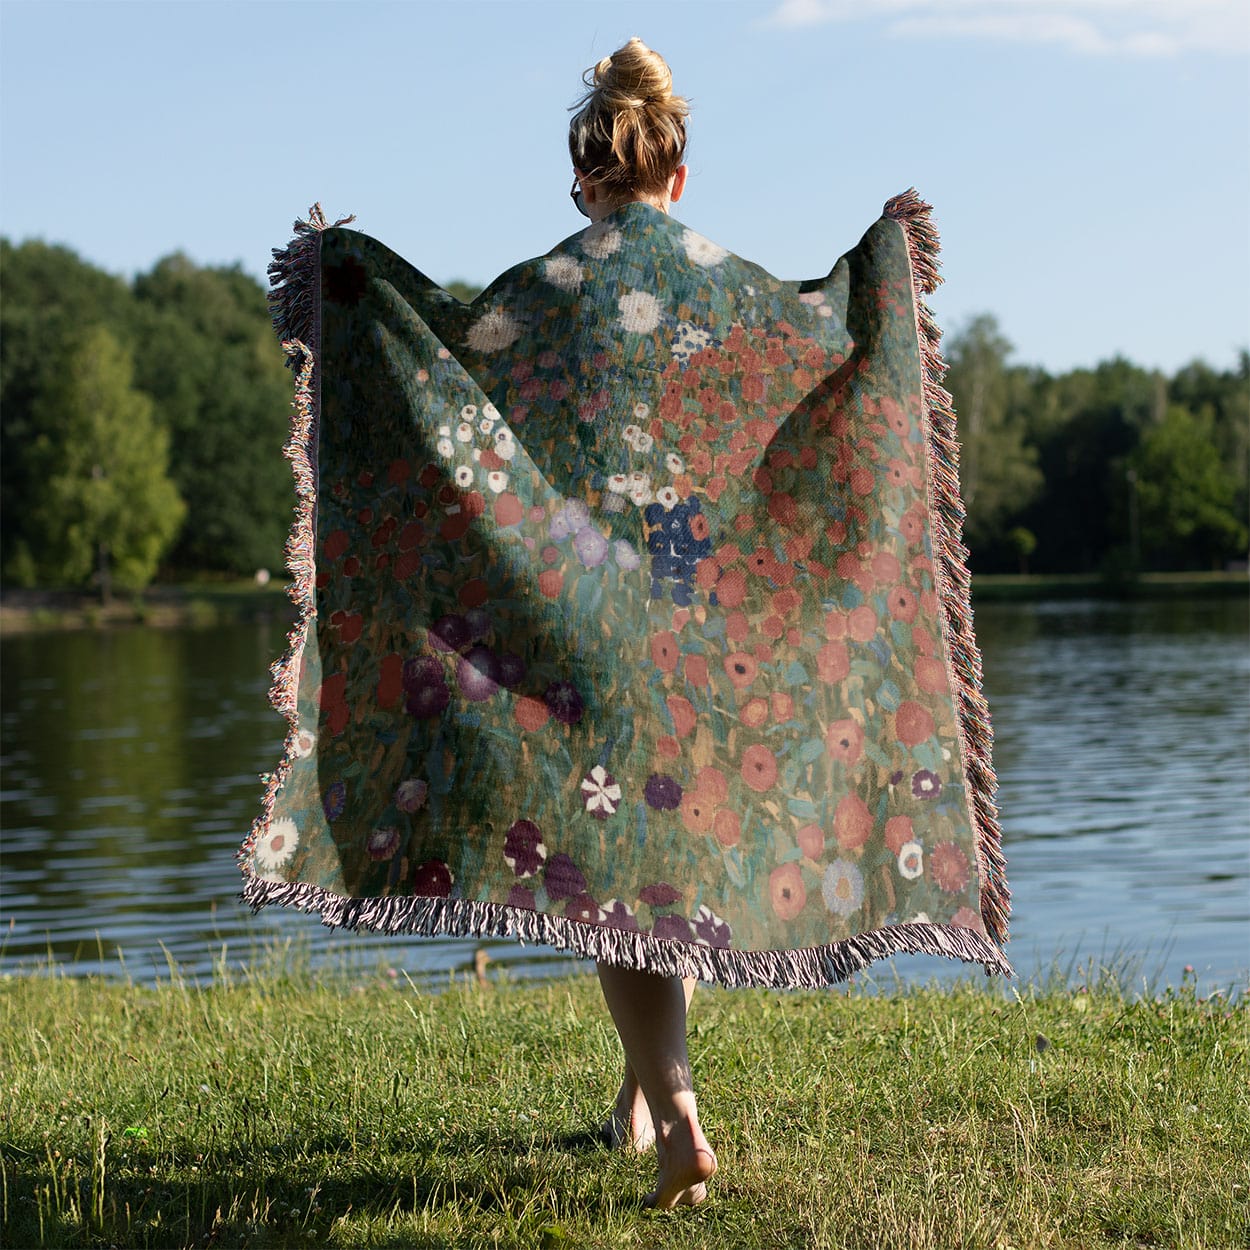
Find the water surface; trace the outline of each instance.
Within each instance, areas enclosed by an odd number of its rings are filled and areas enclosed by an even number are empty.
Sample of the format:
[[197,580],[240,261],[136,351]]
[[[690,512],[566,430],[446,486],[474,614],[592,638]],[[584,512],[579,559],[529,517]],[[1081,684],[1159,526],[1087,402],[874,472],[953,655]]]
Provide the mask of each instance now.
[[[283,626],[273,622],[204,629],[134,629],[19,636],[0,642],[0,826],[4,832],[0,875],[0,971],[21,971],[49,958],[75,972],[123,972],[141,982],[169,976],[170,966],[206,980],[220,961],[237,966],[292,935],[308,940],[314,961],[399,969],[427,980],[470,965],[479,945],[517,976],[543,974],[577,966],[564,955],[507,941],[387,938],[329,933],[313,917],[278,908],[253,917],[239,902],[235,851],[259,804],[259,775],[278,761],[284,723],[267,705],[268,665],[283,645]],[[1250,660],[1246,600],[984,605],[976,614],[991,709],[1014,912],[1009,956],[1024,976],[1101,957],[1128,958],[1150,980],[1176,983],[1191,964],[1207,986],[1244,985],[1250,963]],[[940,960],[911,958],[893,964],[905,980],[925,979],[959,969]]]

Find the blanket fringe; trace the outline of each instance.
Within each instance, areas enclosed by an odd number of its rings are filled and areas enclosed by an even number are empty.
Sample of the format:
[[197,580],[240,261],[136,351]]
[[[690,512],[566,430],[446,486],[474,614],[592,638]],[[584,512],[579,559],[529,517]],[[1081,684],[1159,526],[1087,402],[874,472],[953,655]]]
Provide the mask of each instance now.
[[900,224],[907,239],[922,357],[924,400],[927,414],[928,458],[933,494],[934,565],[939,599],[942,605],[955,684],[957,716],[981,883],[980,898],[982,919],[990,936],[999,944],[1007,942],[1010,902],[995,794],[997,782],[992,763],[992,725],[982,690],[981,657],[974,638],[968,551],[961,538],[966,511],[960,494],[957,426],[951,395],[941,384],[947,368],[940,352],[941,332],[921,296],[929,294],[943,281],[939,273],[939,237],[931,218],[932,209],[912,188],[886,202],[883,213]]
[[[271,821],[277,795],[288,776],[296,751],[298,729],[298,685],[304,644],[315,616],[315,518],[317,487],[316,455],[320,381],[315,358],[320,349],[320,313],[319,264],[321,232],[329,225],[318,202],[309,209],[309,219],[294,222],[294,237],[285,249],[273,249],[274,259],[268,268],[272,289],[268,296],[273,323],[296,379],[290,435],[282,453],[291,461],[297,499],[292,527],[285,544],[285,560],[292,579],[287,591],[297,608],[297,619],[288,634],[285,652],[271,667],[270,702],[289,724],[282,757],[275,771],[260,776],[264,787],[260,811],[237,855],[245,876],[251,872],[249,861],[254,845]],[[356,219],[350,215],[332,223],[338,227]]]
[[931,954],[983,965],[986,974],[1012,975],[1012,969],[996,945],[980,933],[960,927],[923,923],[892,925],[828,945],[797,950],[742,951],[656,938],[649,934],[621,930],[499,904],[460,899],[403,896],[363,899],[345,897],[306,883],[290,883],[251,876],[246,882],[242,898],[256,910],[275,903],[319,914],[323,924],[331,928],[366,929],[393,935],[504,937],[550,946],[580,957],[668,976],[692,977],[730,987],[819,988],[841,982],[878,959],[901,953]]

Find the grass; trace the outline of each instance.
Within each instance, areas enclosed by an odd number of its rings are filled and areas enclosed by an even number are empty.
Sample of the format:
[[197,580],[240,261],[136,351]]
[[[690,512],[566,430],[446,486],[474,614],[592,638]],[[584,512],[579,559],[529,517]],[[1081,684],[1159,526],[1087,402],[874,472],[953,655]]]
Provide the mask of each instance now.
[[593,980],[459,985],[431,995],[400,982],[276,971],[195,988],[175,979],[157,988],[40,975],[0,981],[0,1174],[5,1246],[298,1247],[918,1247],[1236,1247],[1250,1240],[1250,1012],[1245,999],[1199,998],[1190,982],[1151,998],[1130,998],[1114,984],[1023,989],[1014,996],[970,984],[913,991],[798,994],[700,989],[691,1012],[691,1048],[705,1124],[722,1163],[705,1207],[659,1215],[639,1208],[654,1162],[611,1153],[587,1140],[620,1079],[616,1041]]

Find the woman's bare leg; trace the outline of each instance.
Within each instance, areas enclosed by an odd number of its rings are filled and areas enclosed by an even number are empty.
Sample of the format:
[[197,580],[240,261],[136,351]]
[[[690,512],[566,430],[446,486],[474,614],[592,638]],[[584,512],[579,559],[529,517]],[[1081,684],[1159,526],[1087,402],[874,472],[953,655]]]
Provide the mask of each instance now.
[[[610,1115],[601,1132],[606,1143],[613,1148],[629,1149],[642,1153],[655,1144],[655,1132],[650,1111],[631,1063],[626,1056],[624,1078]],[[685,1005],[688,1010],[697,982],[695,978],[684,978],[683,983]]]
[[599,963],[598,968],[601,985],[629,1063],[650,1110],[659,1165],[658,1187],[647,1197],[648,1204],[662,1208],[699,1203],[706,1197],[706,1182],[716,1170],[716,1159],[699,1125],[686,1044],[686,990],[680,977],[664,977]]

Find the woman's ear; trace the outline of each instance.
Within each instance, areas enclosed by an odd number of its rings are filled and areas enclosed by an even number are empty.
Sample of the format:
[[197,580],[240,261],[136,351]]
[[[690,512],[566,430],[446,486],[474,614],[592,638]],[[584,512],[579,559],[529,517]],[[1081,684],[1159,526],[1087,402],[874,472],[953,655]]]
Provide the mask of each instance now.
[[584,203],[588,206],[595,203],[597,198],[595,182],[589,178],[581,171],[574,167],[574,172],[580,184]]
[[671,202],[679,201],[683,193],[688,172],[688,165],[682,164],[677,168],[672,177],[670,184],[669,198]]

